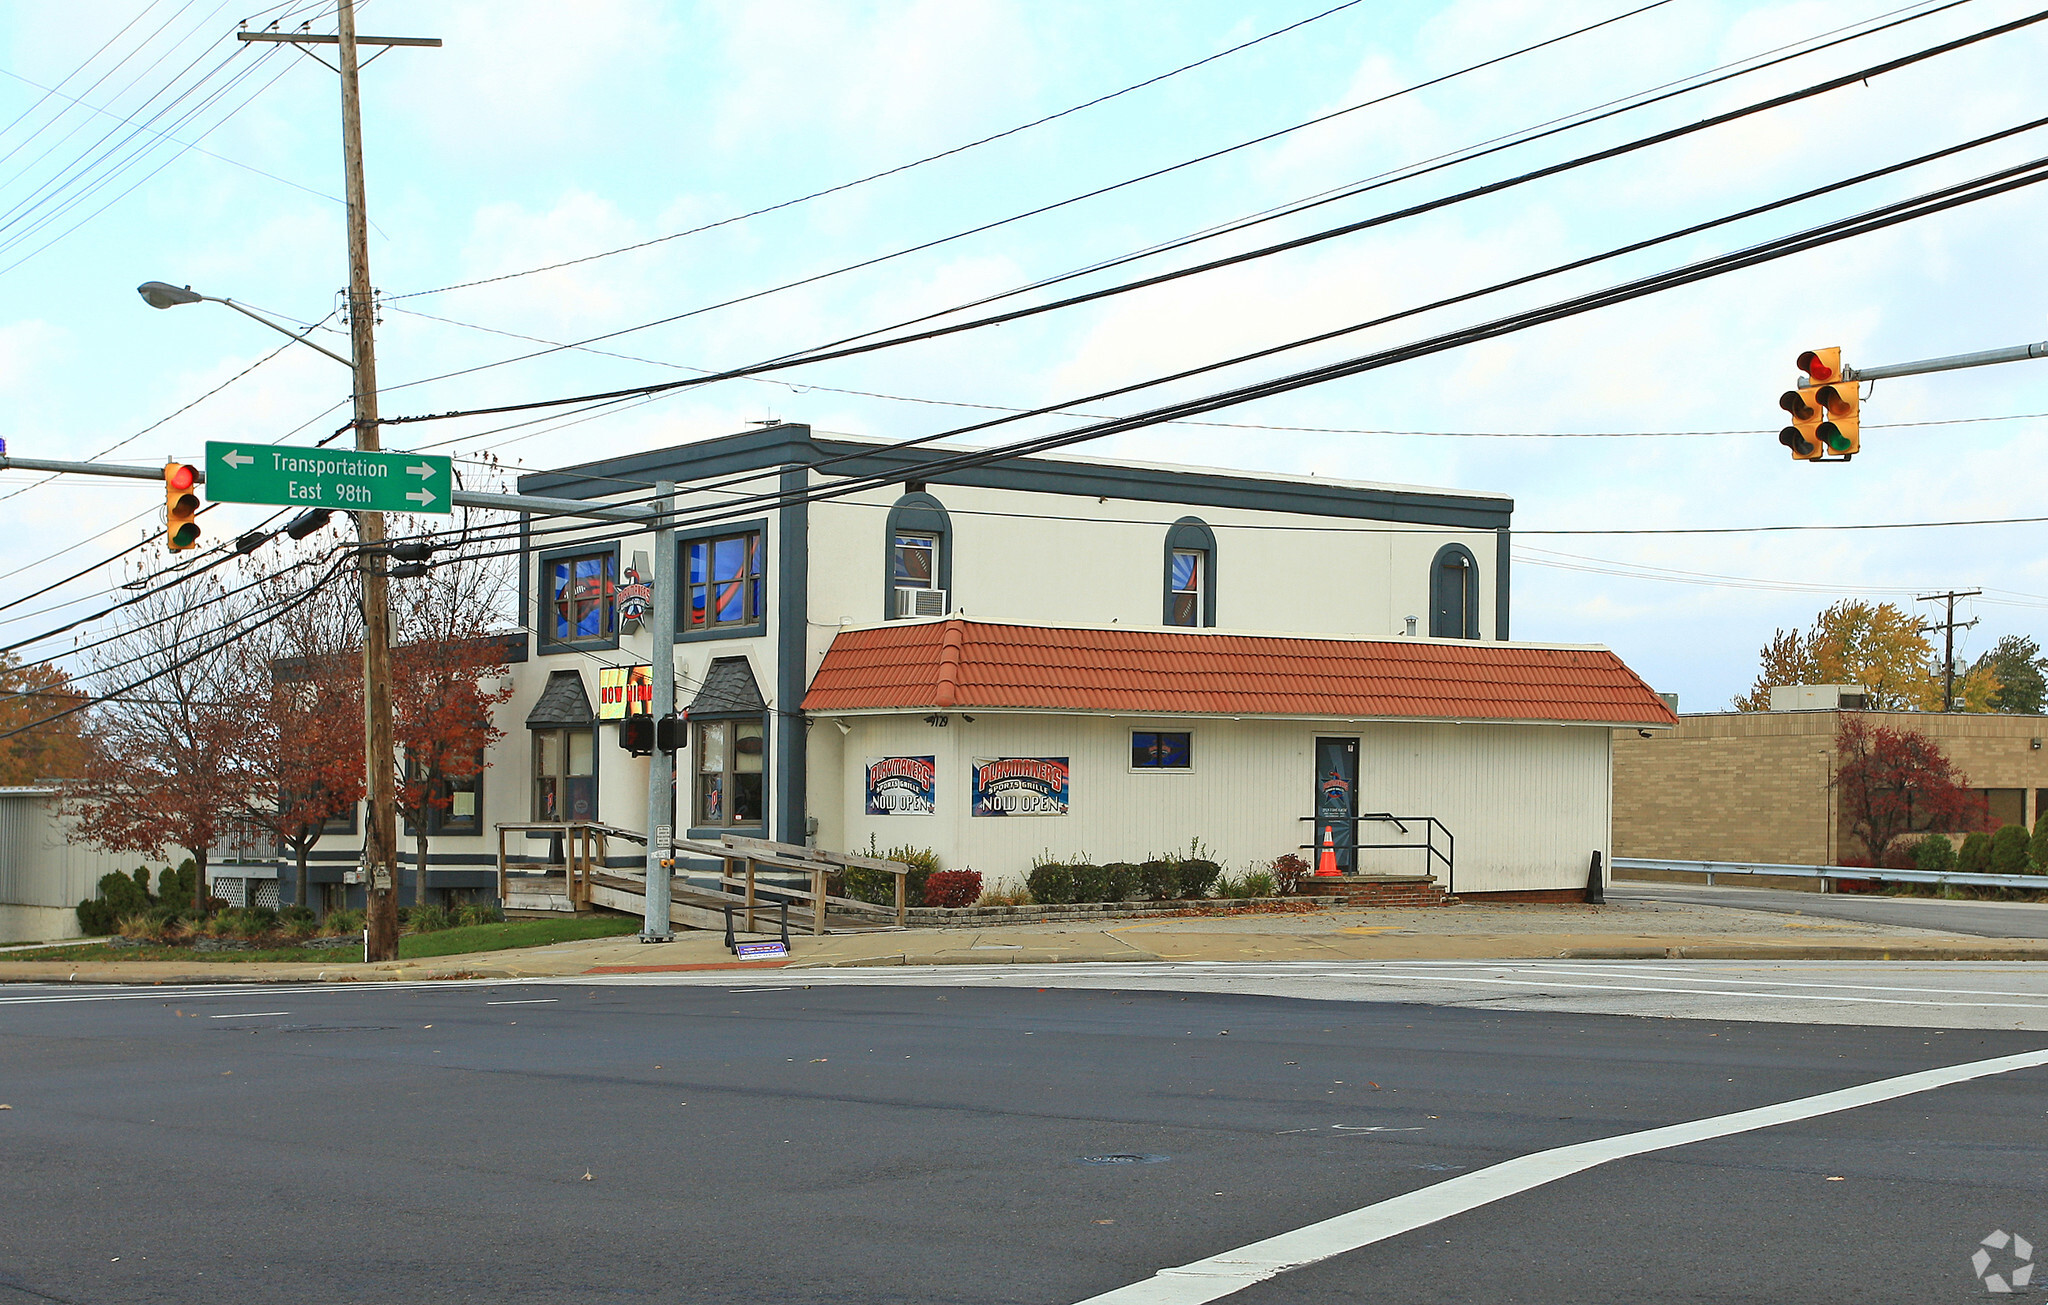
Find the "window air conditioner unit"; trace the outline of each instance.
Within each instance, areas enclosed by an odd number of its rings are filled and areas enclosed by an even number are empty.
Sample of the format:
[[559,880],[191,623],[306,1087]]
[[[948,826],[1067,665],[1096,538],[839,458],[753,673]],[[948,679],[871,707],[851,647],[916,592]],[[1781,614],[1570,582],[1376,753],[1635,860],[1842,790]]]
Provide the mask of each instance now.
[[947,610],[947,591],[943,589],[927,588],[897,587],[896,592],[896,617],[933,617],[945,615]]

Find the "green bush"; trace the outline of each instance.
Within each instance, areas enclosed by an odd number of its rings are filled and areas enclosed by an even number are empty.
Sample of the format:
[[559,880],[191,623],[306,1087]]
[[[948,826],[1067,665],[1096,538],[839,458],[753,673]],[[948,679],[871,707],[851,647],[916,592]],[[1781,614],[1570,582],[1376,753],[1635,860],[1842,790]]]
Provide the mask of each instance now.
[[1027,877],[1027,887],[1033,902],[1037,904],[1054,905],[1068,904],[1074,901],[1075,884],[1071,866],[1055,863],[1035,865]]
[[1140,864],[1138,868],[1138,887],[1149,897],[1156,900],[1171,900],[1180,896],[1180,879],[1177,864],[1169,860],[1153,859]]
[[2048,873],[2048,813],[2044,813],[2038,819],[2030,840],[2029,855],[2030,863],[2034,873]]
[[315,913],[310,907],[298,904],[288,904],[276,912],[276,919],[281,925],[292,926],[302,921],[312,921],[317,918]]
[[1136,864],[1125,862],[1112,862],[1101,867],[1106,879],[1106,888],[1102,900],[1106,902],[1119,903],[1129,900],[1138,889],[1140,880],[1140,871]]
[[116,932],[122,919],[148,910],[155,904],[148,891],[148,870],[139,866],[133,875],[113,871],[101,877],[96,886],[96,897],[79,902],[77,910],[81,930],[91,936],[105,936]]
[[1217,884],[1222,874],[1222,868],[1216,861],[1200,858],[1192,858],[1178,862],[1177,873],[1179,897],[1198,898],[1208,896]]
[[1070,879],[1070,901],[1077,903],[1098,903],[1110,900],[1111,877],[1104,867],[1092,864],[1071,864],[1067,868]]
[[1954,844],[1946,835],[1935,833],[1924,837],[1915,844],[1913,851],[1914,868],[1925,871],[1936,872],[1952,871],[1956,867],[1957,857]]
[[326,921],[326,934],[332,936],[360,934],[366,925],[366,915],[362,909],[345,909],[329,912]]
[[488,901],[470,902],[460,907],[456,914],[459,924],[469,926],[502,923],[504,918],[501,906],[494,898]]
[[1277,895],[1277,886],[1271,873],[1263,870],[1248,871],[1239,884],[1242,895],[1248,898],[1256,898],[1271,897]]
[[159,875],[157,897],[163,901],[176,904],[182,908],[187,907],[194,901],[199,872],[196,862],[191,858],[186,858],[177,868],[166,867]]
[[119,917],[109,904],[97,898],[88,898],[80,901],[76,907],[76,914],[80,929],[86,936],[106,936],[115,932]]
[[2022,824],[2009,824],[1998,829],[1991,839],[1990,862],[1994,874],[2025,874],[2029,867],[2029,834]]
[[419,933],[438,932],[450,928],[454,924],[445,908],[435,904],[413,906],[404,913],[402,927],[406,932]]
[[1958,866],[1963,871],[1973,873],[1986,873],[1989,869],[1991,855],[1992,839],[1990,834],[1980,831],[1971,833],[1967,836],[1958,853]]

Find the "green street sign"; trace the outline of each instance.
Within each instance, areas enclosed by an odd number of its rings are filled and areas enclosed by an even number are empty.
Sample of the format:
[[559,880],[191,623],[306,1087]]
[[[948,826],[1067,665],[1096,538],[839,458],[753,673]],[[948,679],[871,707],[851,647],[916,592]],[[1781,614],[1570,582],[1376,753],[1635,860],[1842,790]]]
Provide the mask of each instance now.
[[212,501],[364,511],[441,514],[452,513],[452,473],[450,456],[318,449],[209,441],[206,446],[206,497]]

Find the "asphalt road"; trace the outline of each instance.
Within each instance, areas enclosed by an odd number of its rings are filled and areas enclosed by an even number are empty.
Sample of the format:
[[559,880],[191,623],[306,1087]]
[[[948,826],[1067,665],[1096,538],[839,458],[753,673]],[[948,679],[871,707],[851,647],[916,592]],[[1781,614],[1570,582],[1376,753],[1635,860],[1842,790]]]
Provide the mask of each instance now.
[[1857,921],[1994,938],[2048,939],[2048,903],[1961,902],[1937,899],[1856,894],[1824,894],[1772,889],[1618,881],[1607,888],[1609,899],[1672,902]]
[[[1139,1283],[1166,1305],[1216,1298],[1213,1271],[1152,1276],[1361,1209],[1384,1224],[1405,1194],[1451,1205],[1402,1232],[1310,1231],[1304,1265],[1227,1296],[1246,1305],[1322,1302],[1944,1301],[1984,1298],[1968,1258],[1995,1228],[2048,1244],[2048,1039],[2038,1032],[1636,1017],[1172,990],[1012,970],[1002,983],[936,970],[865,985],[846,973],[707,982],[149,990],[5,989],[0,1011],[0,1301],[385,1301],[1080,1302]],[[1862,1105],[1760,1126],[1723,1119],[1727,1135],[1628,1155],[1516,1189],[1555,1149],[2017,1053],[2035,1053],[2025,1067],[1922,1090],[1894,1083]]]

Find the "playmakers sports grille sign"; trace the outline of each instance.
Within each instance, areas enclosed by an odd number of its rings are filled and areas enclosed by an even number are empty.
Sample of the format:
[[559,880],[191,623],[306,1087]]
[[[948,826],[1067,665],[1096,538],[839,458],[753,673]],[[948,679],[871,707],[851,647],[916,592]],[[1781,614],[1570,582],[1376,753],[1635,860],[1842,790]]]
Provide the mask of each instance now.
[[1047,758],[1017,758],[975,759],[972,764],[972,816],[1063,816],[1068,814],[1070,769],[1067,757]]
[[869,816],[899,815],[934,815],[936,806],[935,756],[870,757],[866,762],[865,809]]

